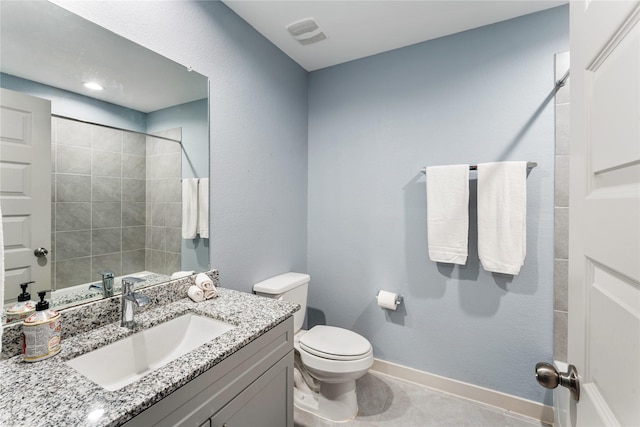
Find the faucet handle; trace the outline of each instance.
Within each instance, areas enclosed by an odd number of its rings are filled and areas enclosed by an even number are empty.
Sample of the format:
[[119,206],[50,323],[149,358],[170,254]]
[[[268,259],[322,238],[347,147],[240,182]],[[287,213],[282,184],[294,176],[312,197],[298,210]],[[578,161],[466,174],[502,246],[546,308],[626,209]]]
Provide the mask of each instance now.
[[125,277],[121,279],[122,283],[123,293],[132,292],[133,292],[134,283],[141,282],[145,280],[135,277]]
[[115,274],[113,271],[109,270],[103,270],[98,272],[103,278],[104,279],[114,278]]

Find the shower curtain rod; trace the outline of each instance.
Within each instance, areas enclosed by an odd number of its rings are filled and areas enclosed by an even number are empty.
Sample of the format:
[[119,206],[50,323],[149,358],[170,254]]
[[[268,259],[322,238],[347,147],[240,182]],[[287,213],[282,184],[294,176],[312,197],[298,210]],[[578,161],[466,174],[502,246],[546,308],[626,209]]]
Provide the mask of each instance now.
[[113,126],[70,117],[53,113],[52,112],[51,116],[56,118],[60,118],[81,123],[86,124],[97,126],[110,129],[124,131],[160,139],[178,143],[178,144],[182,145],[182,141],[171,138],[155,135],[133,130],[125,129]]
[[[535,162],[527,162],[527,169],[529,170],[538,166],[539,165]],[[477,165],[470,165],[469,168],[469,170],[477,170]],[[423,167],[420,171],[424,174],[426,174],[426,167]]]

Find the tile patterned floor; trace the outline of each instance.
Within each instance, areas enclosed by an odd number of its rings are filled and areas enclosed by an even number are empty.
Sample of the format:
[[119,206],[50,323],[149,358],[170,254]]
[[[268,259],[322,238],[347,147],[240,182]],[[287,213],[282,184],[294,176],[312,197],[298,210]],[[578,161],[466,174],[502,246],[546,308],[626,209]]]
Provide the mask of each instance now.
[[422,386],[377,373],[369,373],[357,381],[358,399],[360,411],[356,419],[346,423],[332,423],[295,408],[294,415],[294,427],[300,427],[448,427],[543,427],[548,425],[537,420],[508,412],[500,408],[486,405],[450,395]]

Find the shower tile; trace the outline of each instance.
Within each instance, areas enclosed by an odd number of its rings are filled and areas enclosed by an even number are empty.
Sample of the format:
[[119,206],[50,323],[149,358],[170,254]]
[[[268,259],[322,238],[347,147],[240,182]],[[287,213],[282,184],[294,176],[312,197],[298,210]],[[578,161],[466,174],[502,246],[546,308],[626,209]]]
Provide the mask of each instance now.
[[554,258],[564,259],[568,259],[568,246],[569,230],[568,226],[569,208],[555,208],[554,229]]
[[555,147],[555,155],[569,155],[570,121],[570,104],[558,104],[556,108],[555,120],[556,124],[555,136],[556,140]]
[[182,204],[178,202],[170,202],[166,204],[166,210],[165,225],[168,227],[181,227],[182,219]]
[[564,311],[568,311],[568,260],[558,259],[554,259],[554,310]]
[[86,258],[81,258],[62,261],[56,261],[56,268],[55,277],[56,283],[56,288],[60,289],[91,281],[91,258],[85,257]]
[[161,179],[155,179],[153,180],[146,180],[147,184],[146,197],[147,202],[167,202],[167,180]]
[[146,221],[145,214],[145,203],[137,202],[127,202],[122,207],[122,226],[129,226],[144,225]]
[[165,227],[151,227],[151,246],[150,244],[151,249],[158,251],[166,251],[166,238]]
[[121,177],[121,169],[122,155],[123,154],[98,150],[94,150],[92,153],[92,158],[91,173],[95,176],[102,176]]
[[80,230],[76,231],[56,232],[55,235],[55,260],[60,261],[77,258],[88,257],[91,253],[91,234],[89,230]]
[[85,202],[74,202],[70,203],[55,203],[56,211],[56,231],[64,231],[90,229],[91,227],[91,203]]
[[177,253],[166,252],[166,264],[165,271],[162,273],[169,275],[177,271],[181,271],[181,254]]
[[94,177],[92,186],[93,202],[120,202],[122,198],[122,182],[121,178],[109,177]]
[[162,178],[181,178],[181,159],[182,161],[181,153],[176,153],[168,154],[160,156],[160,162],[162,170]]
[[146,156],[146,146],[145,135],[132,132],[124,132],[123,137],[123,153],[134,154],[140,156]]
[[92,126],[92,145],[93,149],[121,153],[123,148],[123,131],[120,130],[107,128],[99,126]]
[[133,179],[123,178],[123,188],[124,190],[122,196],[122,201],[144,202],[146,201],[145,192],[146,192],[144,180]]
[[153,203],[151,207],[151,226],[160,226],[164,227],[165,225],[166,207],[166,203]]
[[92,230],[92,241],[91,248],[92,246],[91,254],[92,256],[108,254],[122,251],[122,228],[108,228],[106,229],[98,229]]
[[56,158],[56,169],[57,173],[64,173],[90,175],[91,173],[91,149],[79,147],[59,145],[56,149],[57,153]]
[[146,156],[146,180],[153,180],[158,179],[163,177],[163,173],[161,161],[161,156],[154,155],[156,156]]
[[122,251],[131,251],[145,248],[146,227],[142,226],[137,226],[135,227],[124,227],[122,230]]
[[120,227],[122,223],[122,204],[119,202],[92,202],[92,228],[107,228]]
[[51,144],[52,146],[56,144],[57,142],[57,135],[58,121],[63,120],[52,116],[51,119]]
[[166,238],[166,249],[168,252],[179,253],[181,252],[181,246],[182,242],[181,233],[181,228],[165,228]]
[[123,154],[122,161],[122,176],[125,178],[132,178],[140,180],[144,180],[146,176],[146,166],[145,157],[139,155],[129,154]]
[[57,144],[53,142],[51,144],[51,172],[53,173],[57,172]]
[[150,260],[148,264],[147,263],[147,268],[151,271],[157,272],[164,273],[166,269],[166,252],[163,251],[153,250],[146,251],[150,254]]
[[56,186],[56,200],[59,202],[87,202],[91,201],[91,177],[86,175],[56,174],[55,180]]
[[165,187],[166,185],[166,202],[181,202],[182,189],[181,184],[181,178],[171,178],[166,180]]
[[567,361],[567,346],[568,324],[568,313],[561,311],[554,311],[554,343],[553,356],[554,360]]
[[57,144],[84,147],[91,148],[91,129],[92,125],[65,119],[59,119],[57,122],[56,140]]
[[122,261],[123,275],[135,273],[145,270],[145,249],[139,250],[122,252]]
[[[51,238],[51,246],[52,250],[49,256],[50,261],[54,264],[57,258],[56,243],[56,234],[53,230],[50,234]],[[52,272],[54,271],[52,268]]]
[[555,207],[569,207],[569,182],[570,178],[569,163],[569,156],[562,155],[564,156],[555,156]]
[[91,259],[91,277],[100,277],[99,271],[106,270],[110,270],[114,272],[116,276],[122,276],[122,252],[117,253],[104,255],[94,256]]

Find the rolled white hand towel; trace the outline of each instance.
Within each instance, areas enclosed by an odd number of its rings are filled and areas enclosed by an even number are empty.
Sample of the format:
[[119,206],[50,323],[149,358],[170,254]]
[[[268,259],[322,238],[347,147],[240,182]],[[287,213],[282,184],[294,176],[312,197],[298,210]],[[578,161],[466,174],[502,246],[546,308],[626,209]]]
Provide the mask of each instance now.
[[218,297],[218,293],[214,286],[214,288],[213,289],[204,291],[204,296],[206,300],[212,299]]
[[171,277],[172,280],[181,278],[189,276],[194,274],[196,272],[192,271],[177,271],[172,274]]
[[192,285],[188,290],[188,296],[195,302],[201,302],[205,300],[205,296],[203,290],[196,286]]
[[204,291],[211,290],[215,288],[215,287],[212,280],[204,273],[198,273],[200,274],[196,275],[195,282],[196,286]]

